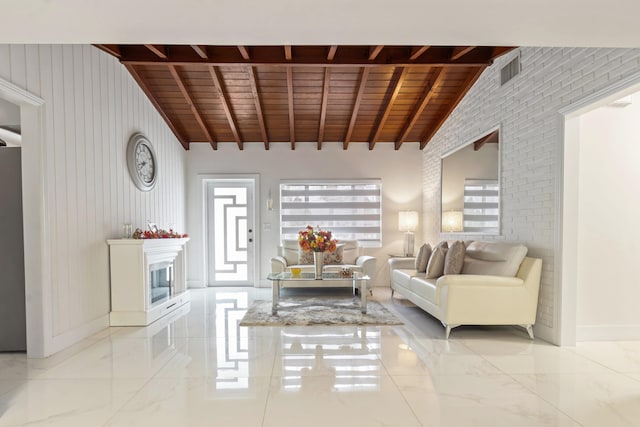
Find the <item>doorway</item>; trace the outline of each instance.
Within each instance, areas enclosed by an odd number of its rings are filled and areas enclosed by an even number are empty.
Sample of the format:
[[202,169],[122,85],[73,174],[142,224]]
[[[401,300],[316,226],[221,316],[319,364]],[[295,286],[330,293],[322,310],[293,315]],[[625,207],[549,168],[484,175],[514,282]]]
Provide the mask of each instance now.
[[255,244],[256,240],[255,217],[255,210],[256,178],[239,178],[218,178],[205,181],[205,219],[204,223],[206,240],[205,244],[206,256],[207,286],[252,286],[255,282]]
[[556,304],[560,312],[560,345],[574,345],[578,341],[617,340],[640,340],[640,318],[634,304],[640,297],[640,291],[635,284],[635,266],[639,247],[640,232],[635,224],[640,213],[640,205],[635,194],[640,178],[637,166],[640,156],[638,135],[640,131],[639,119],[640,113],[640,73],[591,96],[561,112],[564,116],[564,129],[561,228],[561,259],[559,300]]

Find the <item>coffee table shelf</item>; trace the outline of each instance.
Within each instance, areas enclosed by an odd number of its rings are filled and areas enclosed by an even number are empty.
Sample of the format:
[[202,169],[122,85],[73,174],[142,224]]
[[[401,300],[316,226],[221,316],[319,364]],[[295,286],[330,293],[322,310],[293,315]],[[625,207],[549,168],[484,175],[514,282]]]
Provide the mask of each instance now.
[[367,306],[367,283],[370,277],[360,272],[353,272],[350,276],[346,276],[341,273],[331,272],[324,272],[321,279],[315,278],[315,273],[308,273],[304,272],[296,275],[290,272],[282,272],[278,273],[272,273],[267,276],[268,280],[272,281],[272,314],[276,316],[280,297],[280,290],[283,284],[289,281],[293,281],[316,282],[318,287],[322,287],[323,281],[331,280],[332,281],[352,281],[353,294],[355,295],[357,289],[359,290],[361,302],[360,304],[361,312],[366,314]]

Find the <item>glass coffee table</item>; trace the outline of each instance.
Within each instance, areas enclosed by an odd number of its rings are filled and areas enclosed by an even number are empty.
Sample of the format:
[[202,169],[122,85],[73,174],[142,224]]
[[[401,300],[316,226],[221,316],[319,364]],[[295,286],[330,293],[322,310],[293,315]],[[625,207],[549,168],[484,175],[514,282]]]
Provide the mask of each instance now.
[[282,272],[278,273],[270,273],[266,278],[272,281],[272,314],[276,316],[280,297],[280,291],[281,287],[286,286],[286,282],[300,281],[309,282],[304,285],[322,287],[324,281],[351,281],[354,296],[358,288],[360,295],[360,306],[362,314],[366,314],[367,308],[367,283],[370,278],[365,274],[358,272],[354,272],[350,275],[346,276],[338,272],[324,272],[321,279],[316,279],[314,273],[302,273],[295,275],[290,272]]

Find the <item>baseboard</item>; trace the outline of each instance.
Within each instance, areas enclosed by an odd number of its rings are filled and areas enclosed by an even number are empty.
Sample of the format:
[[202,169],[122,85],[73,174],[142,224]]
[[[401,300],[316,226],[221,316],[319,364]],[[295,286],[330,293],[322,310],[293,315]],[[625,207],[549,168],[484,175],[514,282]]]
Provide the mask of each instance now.
[[109,315],[106,314],[96,319],[71,330],[51,338],[50,353],[45,356],[46,357],[65,349],[78,342],[100,331],[109,327]]
[[536,339],[541,339],[548,342],[556,345],[560,345],[555,339],[555,334],[554,329],[541,324],[535,324],[534,327],[534,335]]
[[190,289],[202,288],[206,288],[206,286],[204,282],[199,280],[188,280],[187,283],[187,288]]
[[576,326],[576,341],[611,341],[634,340],[640,340],[640,325],[588,325],[586,326]]

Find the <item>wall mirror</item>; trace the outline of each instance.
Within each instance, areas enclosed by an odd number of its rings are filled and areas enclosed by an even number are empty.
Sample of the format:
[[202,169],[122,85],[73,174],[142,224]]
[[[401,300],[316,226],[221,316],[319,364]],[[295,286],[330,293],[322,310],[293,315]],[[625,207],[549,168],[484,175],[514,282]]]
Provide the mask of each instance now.
[[442,191],[441,204],[441,232],[446,233],[499,234],[500,226],[499,148],[500,136],[498,127],[456,150],[442,157],[441,172],[441,187]]

